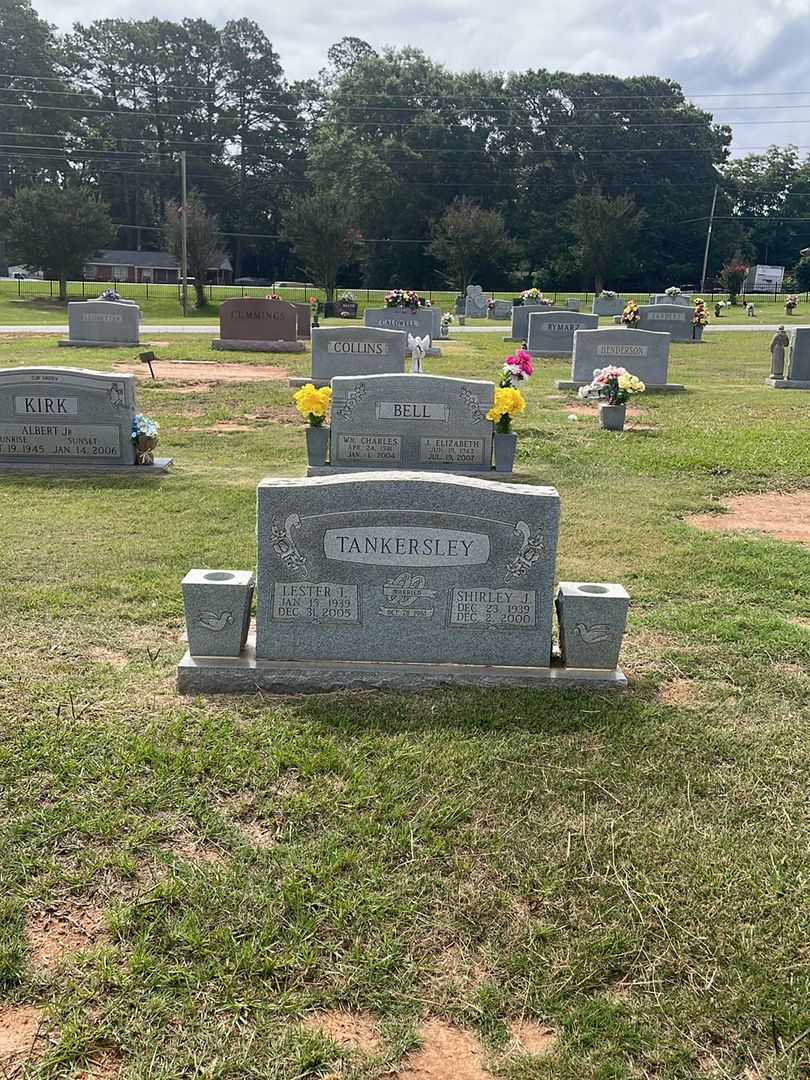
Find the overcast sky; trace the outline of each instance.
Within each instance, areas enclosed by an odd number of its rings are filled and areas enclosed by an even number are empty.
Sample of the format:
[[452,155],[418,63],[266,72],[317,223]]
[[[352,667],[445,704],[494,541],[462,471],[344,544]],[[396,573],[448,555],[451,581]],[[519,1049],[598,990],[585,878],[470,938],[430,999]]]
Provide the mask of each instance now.
[[717,0],[705,9],[687,0],[630,3],[625,0],[573,0],[565,5],[548,3],[496,5],[478,0],[395,0],[373,5],[366,0],[345,0],[332,6],[319,0],[294,0],[273,10],[265,0],[117,0],[113,11],[88,5],[86,0],[33,0],[39,13],[62,29],[95,18],[201,17],[219,25],[229,18],[248,16],[261,25],[280,55],[288,79],[312,76],[324,65],[327,47],[345,35],[359,36],[374,46],[414,44],[451,69],[524,70],[528,68],[669,76],[677,80],[695,103],[713,112],[717,121],[734,125],[734,154],[776,143],[795,143],[810,152],[810,0]]

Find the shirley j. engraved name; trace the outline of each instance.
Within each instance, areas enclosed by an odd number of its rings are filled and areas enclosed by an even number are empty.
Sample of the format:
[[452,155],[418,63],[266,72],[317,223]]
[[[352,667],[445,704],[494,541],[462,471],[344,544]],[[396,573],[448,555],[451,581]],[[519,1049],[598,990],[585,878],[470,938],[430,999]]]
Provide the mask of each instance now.
[[536,623],[536,592],[532,590],[473,588],[456,587],[451,590],[449,621],[450,627],[501,628],[534,627]]
[[323,550],[327,559],[344,562],[383,565],[425,566],[472,565],[487,563],[490,555],[489,535],[455,530],[402,526],[367,527],[326,530],[323,540]]

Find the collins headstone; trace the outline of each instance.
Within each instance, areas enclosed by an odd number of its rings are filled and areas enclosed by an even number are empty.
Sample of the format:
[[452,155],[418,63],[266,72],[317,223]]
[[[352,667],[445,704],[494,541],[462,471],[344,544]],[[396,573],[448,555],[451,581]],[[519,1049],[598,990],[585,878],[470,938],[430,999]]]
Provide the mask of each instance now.
[[297,340],[297,329],[298,315],[295,305],[285,301],[255,298],[229,299],[220,304],[220,339],[212,341],[212,348],[219,350],[274,352],[304,352],[304,344]]
[[527,349],[532,356],[572,356],[574,333],[581,329],[596,329],[598,325],[598,317],[590,314],[564,310],[545,309],[547,310],[530,314],[528,321],[529,330],[528,334]]
[[643,381],[648,390],[682,391],[683,385],[667,383],[667,376],[670,346],[670,334],[623,328],[606,328],[604,329],[578,330],[574,336],[571,380],[557,381],[557,389],[576,389],[591,382],[594,370],[609,366],[620,366],[634,374]]
[[407,334],[401,331],[386,330],[370,327],[337,327],[313,328],[312,333],[312,378],[292,378],[289,385],[299,386],[310,381],[318,387],[329,385],[333,377],[338,376],[373,374],[404,373],[407,341]]
[[69,339],[57,342],[61,347],[105,347],[138,346],[140,313],[138,305],[131,301],[97,300],[68,303]]
[[682,343],[686,342],[699,341],[702,335],[702,327],[696,327],[693,335],[692,313],[691,308],[678,304],[639,305],[638,311],[640,316],[639,329],[657,332],[666,332],[670,334],[672,341]]

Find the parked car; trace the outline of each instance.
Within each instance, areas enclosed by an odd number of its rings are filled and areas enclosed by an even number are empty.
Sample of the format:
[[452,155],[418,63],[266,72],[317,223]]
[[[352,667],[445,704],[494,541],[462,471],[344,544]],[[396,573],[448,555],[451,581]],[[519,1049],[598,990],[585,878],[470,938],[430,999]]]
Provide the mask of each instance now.
[[269,287],[272,283],[268,280],[270,279],[254,277],[240,277],[235,279],[234,284],[239,285],[258,287]]

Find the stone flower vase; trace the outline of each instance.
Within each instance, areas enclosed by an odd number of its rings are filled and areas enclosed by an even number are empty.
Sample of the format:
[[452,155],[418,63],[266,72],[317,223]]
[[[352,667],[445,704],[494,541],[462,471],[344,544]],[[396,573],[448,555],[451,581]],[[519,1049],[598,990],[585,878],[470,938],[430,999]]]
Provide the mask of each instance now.
[[601,403],[599,407],[599,424],[602,429],[612,431],[623,431],[625,422],[626,412],[626,404],[617,404]]
[[149,466],[154,465],[154,450],[159,440],[154,436],[146,436],[140,435],[135,442],[135,452],[136,464]]
[[702,341],[704,326],[697,324],[693,324],[692,329],[692,341]]
[[507,474],[512,472],[516,450],[517,435],[513,433],[505,433],[495,432],[494,437],[495,472]]
[[322,425],[315,426],[311,425],[306,428],[306,441],[308,462],[309,466],[322,466],[326,464],[327,449],[329,444],[330,430],[328,426]]
[[192,656],[224,656],[234,658],[240,656],[248,635],[252,600],[254,589],[253,571],[191,569],[182,580],[182,587],[189,651]]

